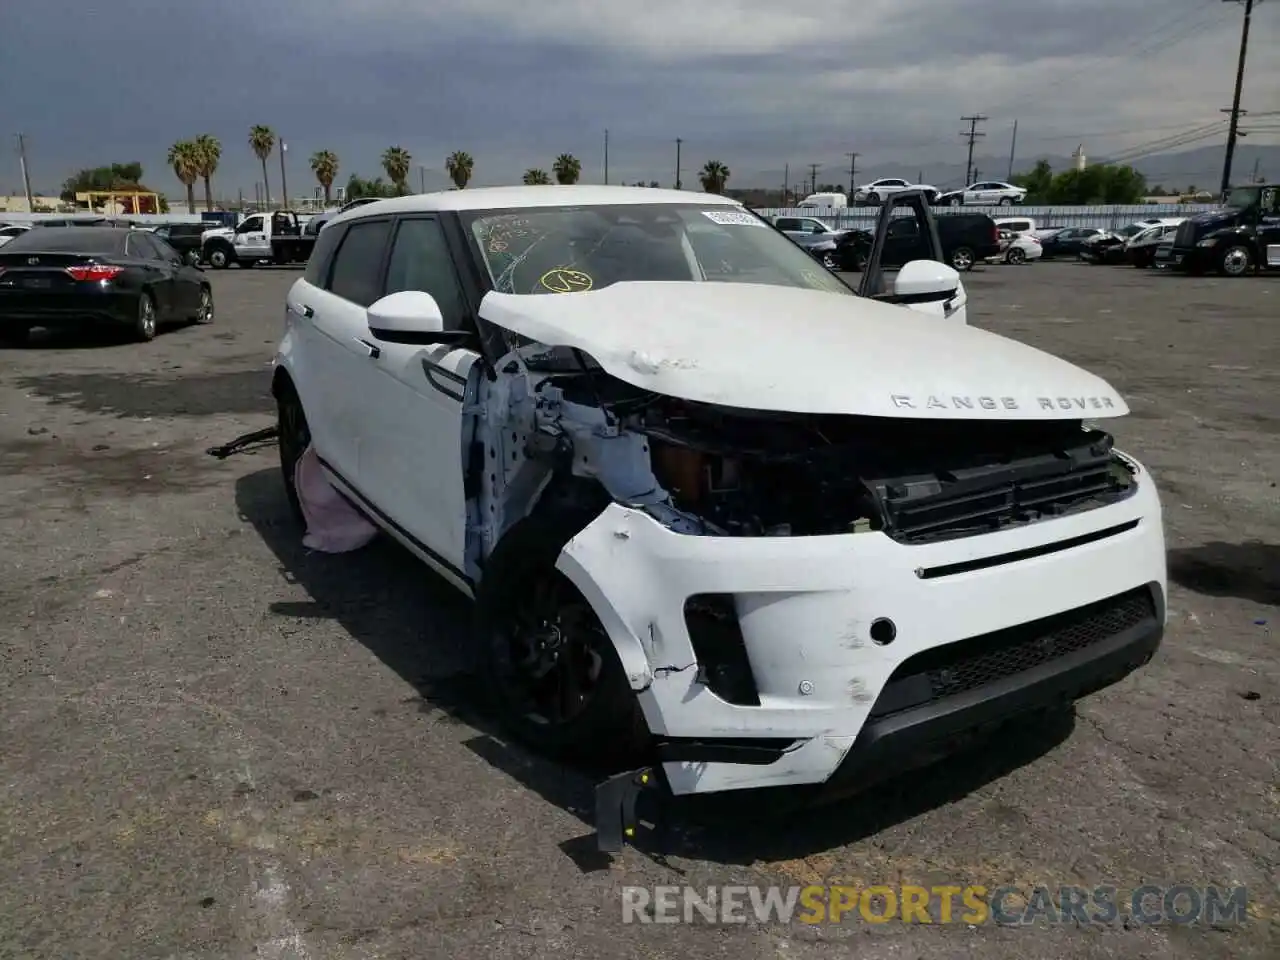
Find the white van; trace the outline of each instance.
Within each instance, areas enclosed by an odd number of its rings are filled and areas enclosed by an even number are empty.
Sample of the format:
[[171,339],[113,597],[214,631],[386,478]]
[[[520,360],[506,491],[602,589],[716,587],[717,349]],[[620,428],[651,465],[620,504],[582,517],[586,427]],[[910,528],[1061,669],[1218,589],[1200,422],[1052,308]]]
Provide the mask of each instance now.
[[798,204],[798,208],[816,208],[820,209],[841,208],[847,207],[848,203],[846,195],[842,193],[815,193],[807,196]]

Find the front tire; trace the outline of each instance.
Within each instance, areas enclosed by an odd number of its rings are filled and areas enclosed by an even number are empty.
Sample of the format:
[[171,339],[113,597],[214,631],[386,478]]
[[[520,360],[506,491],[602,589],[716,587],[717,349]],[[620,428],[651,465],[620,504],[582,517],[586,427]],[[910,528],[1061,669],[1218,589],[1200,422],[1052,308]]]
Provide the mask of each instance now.
[[1011,264],[1022,264],[1026,262],[1026,253],[1021,248],[1013,247],[1007,252],[1006,261]]
[[139,297],[136,317],[133,328],[134,339],[140,342],[148,342],[154,339],[158,331],[158,323],[155,304],[154,300],[150,294],[144,292]]
[[956,207],[962,205],[962,199],[958,197],[952,197],[948,202],[948,206]]
[[1005,197],[1000,199],[999,206],[1005,207],[1006,206],[1011,206],[1013,202],[1011,198]]
[[282,478],[291,513],[298,525],[305,528],[306,524],[296,486],[296,471],[298,463],[311,441],[308,423],[300,400],[291,384],[286,383],[281,387],[277,401],[277,442]]
[[970,248],[966,247],[960,247],[953,251],[950,258],[951,266],[958,271],[965,272],[972,270],[976,259],[974,251]]
[[833,252],[825,252],[820,259],[824,267],[830,270],[836,270],[838,266],[836,256],[837,255]]
[[1251,269],[1253,258],[1251,251],[1247,246],[1240,244],[1235,244],[1223,251],[1218,260],[1218,271],[1222,276],[1235,277],[1245,276]]
[[880,204],[881,198],[879,194],[873,192],[868,195],[867,199],[867,203],[874,206]]
[[584,511],[554,508],[520,522],[505,535],[489,559],[477,595],[476,639],[481,655],[481,677],[494,711],[510,734],[535,750],[556,758],[601,769],[624,769],[638,761],[649,741],[647,725],[612,642],[589,603],[554,565],[563,547],[592,517]]
[[185,256],[185,262],[190,266],[195,267],[199,265],[202,258],[201,253],[198,249],[188,250]]
[[234,253],[230,251],[224,246],[220,245],[210,249],[206,258],[212,267],[219,270],[227,268],[235,262]]

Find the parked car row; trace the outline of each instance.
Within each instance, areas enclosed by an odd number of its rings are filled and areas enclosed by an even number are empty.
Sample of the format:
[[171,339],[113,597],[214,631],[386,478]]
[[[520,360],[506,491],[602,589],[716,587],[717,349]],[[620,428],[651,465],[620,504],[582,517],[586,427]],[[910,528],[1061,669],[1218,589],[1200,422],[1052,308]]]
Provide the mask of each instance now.
[[1028,190],[1003,181],[979,181],[957,190],[945,191],[933,185],[913,182],[899,178],[882,178],[855,188],[851,198],[842,193],[814,193],[807,196],[798,204],[798,208],[827,209],[845,208],[851,203],[856,206],[878,206],[891,196],[906,191],[921,191],[931,205],[954,206],[1009,206],[1023,203]]
[[[976,213],[944,213],[935,220],[944,261],[958,271],[968,271],[979,261],[998,259],[1021,263],[1033,258],[1021,244],[1017,245],[1018,253],[1009,253],[1014,246],[1012,233],[1002,240],[1000,227],[989,215]],[[830,269],[847,272],[859,272],[866,266],[875,231],[864,229],[838,229],[815,217],[775,217],[772,224]],[[902,217],[894,219],[889,223],[882,259],[882,266],[896,268],[920,257],[928,238],[921,237],[918,219]]]

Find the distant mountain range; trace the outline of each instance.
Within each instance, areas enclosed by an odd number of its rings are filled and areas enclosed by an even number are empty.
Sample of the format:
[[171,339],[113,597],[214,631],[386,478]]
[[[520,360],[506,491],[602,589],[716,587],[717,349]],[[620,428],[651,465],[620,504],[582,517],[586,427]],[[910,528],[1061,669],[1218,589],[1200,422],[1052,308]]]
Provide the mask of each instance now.
[[[1216,192],[1220,184],[1225,146],[1219,145],[1182,152],[1159,154],[1129,164],[1145,175],[1151,187],[1161,186],[1171,190],[1185,190],[1190,186]],[[964,186],[965,166],[962,154],[960,163],[906,163],[877,164],[857,171],[858,185],[883,177],[922,178],[922,182],[946,189]],[[1251,146],[1242,141],[1238,144],[1233,161],[1233,180],[1237,183],[1247,182],[1253,176],[1256,162],[1259,175],[1273,182],[1280,180],[1280,146]],[[735,188],[778,189],[784,182],[784,169],[758,171],[742,176],[735,172],[730,185]],[[1005,179],[1009,169],[1009,158],[985,155],[973,159],[978,179]],[[1016,158],[1014,174],[1028,172],[1039,159],[1046,159],[1056,173],[1071,169],[1075,161],[1069,156],[1028,155]],[[817,184],[836,184],[848,189],[848,164],[832,163],[819,166]],[[798,189],[808,174],[808,168],[797,165],[788,173],[792,190]],[[1108,157],[1089,155],[1086,146],[1086,159],[1089,164],[1106,163]]]

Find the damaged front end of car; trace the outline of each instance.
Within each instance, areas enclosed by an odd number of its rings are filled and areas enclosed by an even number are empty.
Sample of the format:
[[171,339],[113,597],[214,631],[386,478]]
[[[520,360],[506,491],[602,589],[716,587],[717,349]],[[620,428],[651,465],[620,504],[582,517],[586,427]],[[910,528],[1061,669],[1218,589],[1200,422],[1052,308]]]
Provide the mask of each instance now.
[[[581,497],[583,522],[566,538],[554,564],[595,614],[643,716],[659,773],[629,773],[603,788],[607,806],[658,780],[675,795],[786,785],[865,785],[934,757],[955,737],[1107,686],[1150,659],[1164,624],[1164,544],[1158,496],[1142,466],[1114,450],[1111,434],[1083,419],[1125,410],[1109,387],[1056,360],[1061,390],[994,389],[990,398],[928,382],[919,394],[875,390],[876,364],[858,370],[858,384],[830,382],[809,401],[796,400],[797,373],[756,372],[755,386],[736,388],[705,352],[659,353],[660,332],[636,337],[616,350],[547,345],[525,331],[513,334],[511,350],[480,385],[471,437],[470,557],[483,584],[486,558],[515,525],[555,502]],[[944,335],[968,340],[991,336],[962,327]]]

